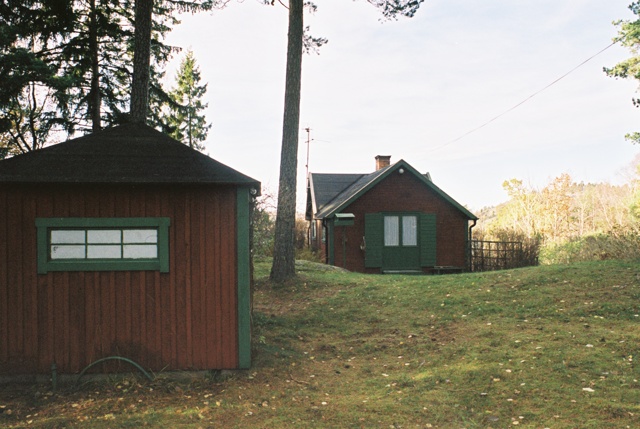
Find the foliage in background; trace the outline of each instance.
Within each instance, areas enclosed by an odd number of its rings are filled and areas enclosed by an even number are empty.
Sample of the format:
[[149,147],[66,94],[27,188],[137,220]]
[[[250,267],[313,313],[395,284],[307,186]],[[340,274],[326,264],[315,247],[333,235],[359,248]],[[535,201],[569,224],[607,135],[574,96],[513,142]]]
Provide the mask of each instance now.
[[309,224],[304,218],[300,216],[296,216],[295,224],[294,237],[295,237],[294,244],[294,249],[302,249],[307,246],[308,238],[308,232]]
[[296,216],[294,237],[296,238],[294,244],[295,252],[295,256],[296,260],[302,260],[314,262],[321,262],[322,260],[320,253],[309,246],[309,222],[305,220],[304,216]]
[[[261,196],[256,199],[253,210],[253,254],[256,260],[263,260],[273,257],[274,245],[275,217],[275,198],[272,193],[265,191]],[[308,230],[308,224],[303,217],[296,217],[294,234],[295,240],[295,256],[297,260],[304,260],[320,262],[319,256],[309,248],[307,244]]]
[[[627,79],[634,79],[640,81],[640,2],[634,2],[628,7],[637,17],[634,21],[625,20],[621,20],[614,23],[618,28],[618,36],[613,40],[629,48],[632,54],[631,58],[623,61],[610,68],[604,68],[605,73],[611,77]],[[635,143],[640,143],[640,132],[633,132],[624,136],[629,140]],[[640,99],[632,98],[633,103],[636,107],[640,107]]]
[[51,132],[69,130],[69,89],[73,82],[72,76],[64,73],[64,66],[56,47],[59,38],[71,32],[73,28],[73,16],[70,4],[61,1],[45,2],[30,0],[8,0],[0,3],[0,87],[0,146],[4,155],[31,151],[42,147]]
[[263,191],[262,195],[256,198],[253,208],[252,224],[253,244],[252,253],[256,259],[261,260],[265,258],[269,258],[273,256],[273,245],[275,222],[274,216],[275,206],[275,198],[269,191]]
[[486,236],[484,231],[480,229],[474,232],[471,244],[471,263],[470,269],[475,272],[482,271],[487,271],[536,266],[539,264],[541,241],[539,237],[528,237],[521,232],[518,232],[512,229],[493,230],[492,236]]
[[134,36],[133,21],[133,1],[103,1],[91,0],[71,2],[74,15],[74,30],[66,37],[61,39],[58,48],[61,52],[61,57],[65,64],[65,73],[73,77],[74,83],[70,92],[72,96],[72,110],[71,125],[82,131],[98,131],[103,127],[123,122],[128,105],[132,55],[132,40]]
[[640,238],[640,218],[638,210],[640,206],[640,171],[636,165],[637,175],[626,184],[617,186],[606,183],[594,184],[574,183],[567,173],[557,177],[541,190],[525,186],[521,180],[513,179],[503,184],[510,198],[508,202],[496,208],[493,217],[484,221],[476,234],[482,234],[486,239],[505,240],[518,236],[518,241],[541,244],[540,260],[544,263],[552,263],[615,258],[629,259],[637,257]]
[[203,110],[207,108],[208,103],[204,103],[202,99],[207,90],[207,84],[201,84],[201,75],[192,51],[188,50],[179,67],[176,78],[176,86],[169,92],[172,102],[167,107],[167,112],[163,119],[166,125],[168,134],[175,139],[201,152],[205,149],[203,143],[206,139],[211,125],[207,123]]
[[[132,72],[135,2],[131,0],[85,0],[65,1],[9,0],[0,3],[0,19],[3,24],[0,39],[0,148],[3,153],[24,153],[65,138],[75,131],[97,131],[103,127],[127,122]],[[193,12],[212,9],[215,1],[154,0],[151,43],[149,103],[151,113],[148,123],[162,130],[162,120],[157,113],[172,100],[160,83],[164,73],[163,67],[177,49],[162,42],[167,33],[180,22],[174,17],[179,10]]]
[[606,260],[612,259],[625,260],[640,259],[640,227],[623,229],[617,228],[605,234],[597,234],[580,237],[560,243],[552,243],[547,245],[542,249],[541,257],[547,264],[563,264],[583,261]]

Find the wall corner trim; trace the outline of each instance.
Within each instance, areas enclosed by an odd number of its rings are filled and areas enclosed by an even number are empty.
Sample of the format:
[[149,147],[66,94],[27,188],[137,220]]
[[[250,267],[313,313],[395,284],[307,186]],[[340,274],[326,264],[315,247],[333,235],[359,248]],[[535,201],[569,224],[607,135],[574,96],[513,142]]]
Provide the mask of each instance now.
[[250,255],[250,195],[248,187],[238,187],[236,195],[237,249],[237,287],[238,307],[237,311],[238,317],[238,367],[241,369],[248,369],[251,365],[251,290]]

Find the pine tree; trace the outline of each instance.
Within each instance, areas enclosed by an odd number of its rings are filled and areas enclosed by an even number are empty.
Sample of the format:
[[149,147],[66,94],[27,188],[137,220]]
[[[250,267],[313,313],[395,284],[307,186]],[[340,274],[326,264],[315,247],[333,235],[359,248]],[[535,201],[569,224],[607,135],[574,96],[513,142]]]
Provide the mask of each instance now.
[[201,76],[193,52],[189,50],[180,65],[176,78],[176,87],[169,93],[174,103],[166,120],[172,137],[195,149],[203,151],[205,146],[201,143],[206,140],[211,124],[207,124],[203,111],[209,104],[201,101],[207,90],[207,84],[201,84]]
[[301,73],[304,35],[303,18],[304,0],[289,0],[289,19],[284,111],[278,198],[275,229],[273,262],[270,277],[273,281],[281,283],[295,275],[295,250],[294,246],[295,234],[295,205],[298,141],[301,89]]
[[[134,0],[4,0],[0,5],[0,119],[0,151],[4,155],[34,150],[77,131],[97,131],[103,127],[127,122],[132,86],[135,25]],[[164,130],[157,113],[172,100],[162,86],[163,66],[178,49],[162,42],[167,33],[178,23],[177,12],[197,12],[211,9],[215,3],[209,0],[149,0],[153,7],[149,51],[142,56],[148,56],[149,82],[138,86],[149,90],[146,99],[148,124]]]
[[0,3],[0,103],[0,150],[3,155],[32,151],[43,146],[52,132],[68,130],[68,101],[67,92],[74,80],[65,74],[60,60],[56,55],[55,47],[57,38],[68,33],[72,27],[73,16],[67,2],[59,0],[45,2],[33,0],[7,0]]
[[[619,33],[613,42],[618,42],[622,45],[630,49],[633,55],[628,59],[621,62],[610,68],[604,68],[605,73],[610,77],[628,79],[640,80],[640,55],[638,55],[640,47],[640,0],[630,4],[629,8],[636,16],[635,20],[618,21],[614,23],[619,29]],[[640,132],[633,132],[626,135],[626,139],[632,141],[633,143],[640,144]],[[633,103],[636,107],[640,107],[640,98],[633,98]]]
[[69,74],[75,77],[75,83],[71,91],[73,109],[71,119],[75,128],[84,131],[97,131],[104,127],[124,122],[128,106],[132,56],[130,45],[133,38],[132,24],[133,20],[133,3],[129,0],[80,0],[72,2],[76,16],[73,33],[60,44],[61,55]]
[[[300,102],[302,55],[305,42],[323,44],[327,40],[305,37],[305,29],[303,23],[304,7],[315,7],[313,3],[301,0],[289,0],[289,21],[283,128],[277,211],[276,219],[273,262],[270,275],[271,280],[278,283],[282,283],[295,276],[295,251],[294,247],[295,207],[295,198],[297,179],[297,161]],[[413,17],[423,0],[367,0],[380,10],[386,19],[391,19],[400,16]]]
[[[132,75],[130,109],[130,120],[136,122],[149,122],[158,128],[166,128],[161,124],[157,123],[158,118],[153,116],[150,106],[155,104],[161,106],[164,101],[164,93],[159,86],[160,76],[152,67],[154,56],[159,59],[158,53],[170,54],[173,49],[164,45],[154,36],[154,32],[163,34],[170,30],[170,25],[180,22],[172,16],[177,12],[197,12],[211,9],[216,4],[218,0],[135,0],[133,73]],[[155,93],[160,93],[161,97],[154,100],[150,97]],[[148,117],[151,112],[151,118]]]
[[135,0],[135,20],[133,70],[131,89],[130,112],[130,119],[134,122],[146,122],[149,108],[150,63],[151,55],[151,40],[153,16],[153,0]]

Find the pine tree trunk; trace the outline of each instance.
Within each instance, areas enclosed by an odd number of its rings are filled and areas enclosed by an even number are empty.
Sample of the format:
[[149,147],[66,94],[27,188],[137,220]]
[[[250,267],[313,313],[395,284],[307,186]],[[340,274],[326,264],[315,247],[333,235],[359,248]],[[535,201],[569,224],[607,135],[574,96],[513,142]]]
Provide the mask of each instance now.
[[285,95],[283,129],[277,211],[276,218],[273,264],[270,276],[272,281],[281,283],[295,276],[295,255],[294,240],[298,141],[300,109],[301,74],[303,43],[303,0],[289,0],[289,21]]
[[133,72],[131,95],[130,113],[132,122],[146,122],[149,103],[150,61],[151,33],[153,5],[153,0],[135,0],[135,28],[134,49]]
[[89,114],[92,124],[92,131],[97,133],[101,128],[101,105],[100,82],[99,56],[98,35],[98,28],[96,4],[96,0],[90,0],[90,6],[89,53],[91,60],[91,84],[88,102]]

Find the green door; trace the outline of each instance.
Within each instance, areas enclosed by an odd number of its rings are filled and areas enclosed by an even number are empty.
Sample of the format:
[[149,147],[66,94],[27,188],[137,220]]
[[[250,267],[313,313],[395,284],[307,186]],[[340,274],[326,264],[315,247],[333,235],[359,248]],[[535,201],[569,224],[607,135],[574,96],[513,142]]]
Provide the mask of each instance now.
[[385,214],[383,217],[383,260],[382,269],[386,271],[403,270],[420,270],[420,255],[418,217],[416,214]]
[[436,263],[436,215],[432,213],[371,213],[365,214],[365,268],[380,268],[386,271],[395,271],[418,270],[422,267],[433,267]]

